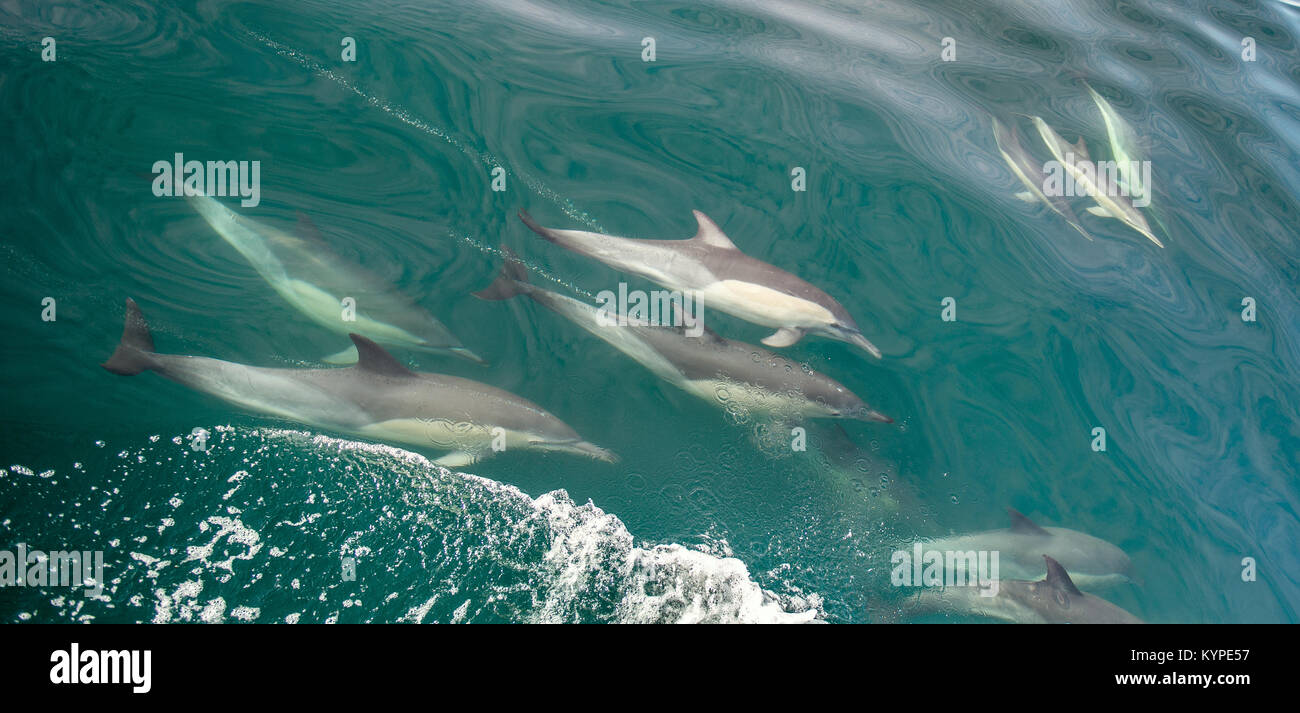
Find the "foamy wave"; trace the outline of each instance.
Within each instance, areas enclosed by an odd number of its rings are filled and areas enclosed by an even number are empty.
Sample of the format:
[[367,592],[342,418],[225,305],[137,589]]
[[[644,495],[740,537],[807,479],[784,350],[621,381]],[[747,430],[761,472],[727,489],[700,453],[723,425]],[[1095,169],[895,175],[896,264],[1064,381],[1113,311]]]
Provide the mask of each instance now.
[[[746,564],[733,557],[721,556],[675,544],[638,546],[622,521],[589,502],[579,506],[561,489],[533,498],[512,486],[473,475],[451,472],[414,453],[390,446],[364,443],[292,431],[276,431],[277,436],[310,437],[314,446],[380,454],[478,484],[500,498],[523,502],[544,521],[550,537],[549,548],[539,566],[546,579],[539,589],[542,593],[527,620],[538,624],[578,621],[593,608],[593,602],[603,602],[612,616],[607,620],[622,623],[804,623],[819,620],[823,614],[819,597],[780,596],[763,589],[752,579]],[[437,595],[409,610],[405,621],[422,621],[437,599]],[[462,619],[466,606],[456,609]]]

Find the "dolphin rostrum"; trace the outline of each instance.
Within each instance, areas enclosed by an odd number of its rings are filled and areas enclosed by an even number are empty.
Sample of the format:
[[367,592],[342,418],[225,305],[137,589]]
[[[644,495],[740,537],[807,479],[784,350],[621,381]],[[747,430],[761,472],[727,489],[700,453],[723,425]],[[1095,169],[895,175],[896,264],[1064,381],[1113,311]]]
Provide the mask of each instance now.
[[[1093,199],[1097,205],[1088,208],[1088,212],[1099,217],[1113,217],[1137,231],[1163,249],[1163,244],[1153,233],[1148,223],[1131,199],[1111,175],[1097,164],[1092,163],[1082,139],[1078,145],[1070,145],[1040,117],[1034,115],[1032,119],[1042,139],[1056,160],[1070,175],[1083,194]],[[1091,165],[1086,168],[1081,162],[1086,162]]]
[[1043,190],[1047,177],[1042,168],[1043,164],[1032,156],[1020,143],[1018,133],[1014,125],[1008,128],[994,117],[993,124],[995,141],[1004,160],[1027,190],[1016,194],[1017,198],[1027,202],[1042,202],[1059,215],[1087,239],[1093,239],[1081,225],[1069,204],[1062,196],[1047,196]]
[[723,407],[722,398],[735,401],[744,407],[783,420],[824,417],[848,418],[889,423],[892,419],[872,409],[840,383],[818,372],[807,370],[761,348],[722,337],[706,329],[699,337],[690,336],[684,327],[654,326],[632,323],[622,326],[608,324],[608,316],[593,306],[530,284],[524,267],[508,248],[501,248],[507,260],[495,282],[475,295],[486,300],[502,300],[523,294],[614,346],[666,381],[714,405]]
[[995,593],[979,586],[955,586],[923,589],[912,602],[911,614],[945,611],[995,618],[1017,623],[1080,624],[1142,624],[1141,620],[1113,603],[1099,597],[1083,593],[1076,587],[1066,569],[1052,557],[1043,555],[1047,570],[1046,578],[1038,581],[998,580]]
[[[186,195],[187,199],[199,214],[248,261],[265,281],[293,307],[316,323],[338,334],[358,333],[386,346],[452,354],[482,364],[482,360],[467,348],[438,320],[403,293],[359,267],[348,263],[333,253],[308,222],[302,220],[298,236],[271,228],[234,212],[215,199],[205,195]],[[356,361],[356,348],[351,348],[326,358],[329,363],[351,363]],[[344,298],[353,299],[354,319],[344,320]]]
[[756,324],[779,328],[761,342],[770,347],[787,347],[799,341],[808,332],[857,345],[880,359],[881,351],[865,338],[846,309],[826,293],[795,275],[742,253],[712,220],[696,209],[698,229],[694,237],[684,240],[639,240],[577,230],[558,230],[541,227],[525,211],[518,214],[528,227],[547,240],[618,269],[647,278],[670,289],[694,292],[706,305]]
[[1101,539],[1076,530],[1054,527],[1041,527],[1013,508],[1008,508],[1011,524],[1010,528],[973,533],[923,541],[924,550],[945,552],[999,552],[1000,574],[1010,579],[1029,580],[1041,571],[1041,556],[1045,554],[1062,563],[1073,575],[1074,580],[1088,589],[1130,581],[1131,565],[1129,557],[1118,547]]
[[567,452],[613,462],[615,455],[582,439],[572,428],[535,404],[500,389],[459,377],[413,372],[371,340],[356,334],[349,335],[358,349],[358,363],[353,367],[314,369],[263,368],[209,358],[156,353],[149,328],[135,301],[127,298],[125,326],[119,346],[103,367],[114,374],[133,375],[150,369],[171,380],[247,410],[339,432],[427,449],[452,451],[435,462],[448,468],[468,465],[499,450],[517,449]]

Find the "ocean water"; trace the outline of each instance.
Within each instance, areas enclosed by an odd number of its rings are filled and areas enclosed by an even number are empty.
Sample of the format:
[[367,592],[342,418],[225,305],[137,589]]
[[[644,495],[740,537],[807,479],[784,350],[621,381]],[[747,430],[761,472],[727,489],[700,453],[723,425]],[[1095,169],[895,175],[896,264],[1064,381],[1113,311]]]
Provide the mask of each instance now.
[[[898,621],[907,592],[889,586],[890,552],[911,540],[1006,526],[1005,508],[1112,541],[1132,557],[1136,582],[1107,590],[1105,598],[1152,622],[1296,622],[1300,615],[1300,414],[1300,10],[1293,2],[1064,0],[587,2],[583,0],[197,2],[0,1],[0,230],[4,408],[0,419],[0,549],[104,550],[107,583],[99,598],[73,588],[0,588],[0,621],[187,622]],[[418,369],[474,378],[531,399],[622,458],[616,465],[555,453],[509,452],[453,472],[417,453],[246,412],[148,373],[125,379],[98,368],[119,340],[125,297],[140,302],[160,350],[269,366],[310,367],[343,344],[293,310],[181,199],[152,195],[150,166],[181,152],[189,159],[261,161],[261,205],[237,211],[287,231],[306,213],[333,250],[415,297],[490,365],[397,351]],[[495,246],[510,245],[546,287],[588,300],[599,290],[653,285],[536,239],[514,216],[522,208],[549,226],[678,239],[694,233],[693,208],[709,214],[746,253],[796,273],[838,298],[885,355],[879,361],[846,344],[810,336],[781,353],[839,380],[896,423],[810,423],[807,453],[774,447],[761,417],[681,393],[606,344],[533,303],[474,300],[501,264]],[[1164,250],[1119,223],[1079,213],[1092,242],[1055,215],[1011,197],[1022,188],[997,154],[991,119],[1016,120],[1029,147],[1031,114],[1104,154],[1107,135],[1085,79],[1133,126],[1153,167],[1151,218]],[[710,327],[754,344],[769,330],[709,311]],[[205,451],[190,447],[195,427],[211,432]],[[356,62],[342,61],[343,37],[356,39]],[[42,38],[55,38],[56,61],[42,61]],[[944,298],[955,299],[956,321],[941,319]],[[1257,577],[1243,581],[1243,558],[1254,558]],[[643,61],[643,38],[654,38],[655,61]],[[1094,451],[1094,428],[1105,428],[1106,450]],[[807,190],[793,190],[793,169],[802,168]]]

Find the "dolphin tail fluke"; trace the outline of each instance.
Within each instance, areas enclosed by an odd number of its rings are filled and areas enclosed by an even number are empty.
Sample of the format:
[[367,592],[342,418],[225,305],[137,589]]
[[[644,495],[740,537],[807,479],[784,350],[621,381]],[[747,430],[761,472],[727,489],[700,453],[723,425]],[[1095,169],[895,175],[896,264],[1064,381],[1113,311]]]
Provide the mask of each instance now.
[[[521,260],[510,249],[503,245],[501,250],[506,259],[501,270],[495,280],[488,287],[472,294],[478,298],[490,301],[505,300],[526,292],[528,288],[528,278],[527,271]],[[526,214],[521,211],[521,215],[527,224],[530,219],[526,218]]]
[[530,229],[546,240],[553,242],[558,242],[558,239],[554,232],[540,225],[525,211],[521,209],[518,211],[518,215],[522,222]]
[[113,373],[121,375],[134,375],[154,367],[154,361],[152,357],[154,346],[150,331],[139,307],[132,298],[127,298],[125,322],[122,336],[118,346],[110,359],[102,364],[103,368]]

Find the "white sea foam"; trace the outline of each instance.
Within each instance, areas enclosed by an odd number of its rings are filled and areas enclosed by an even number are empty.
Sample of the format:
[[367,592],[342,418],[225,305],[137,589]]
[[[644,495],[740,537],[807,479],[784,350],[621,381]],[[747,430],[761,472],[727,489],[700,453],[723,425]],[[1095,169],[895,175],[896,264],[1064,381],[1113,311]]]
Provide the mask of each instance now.
[[[550,544],[539,567],[543,577],[537,588],[539,595],[527,619],[534,622],[560,622],[580,620],[595,599],[609,602],[610,621],[632,623],[759,622],[801,623],[818,620],[822,614],[817,596],[798,599],[782,597],[762,589],[739,559],[674,545],[638,545],[622,521],[590,502],[577,506],[563,489],[532,498],[515,487],[473,475],[452,472],[436,466],[421,455],[390,446],[357,442],[287,430],[267,430],[267,435],[310,439],[315,447],[381,454],[447,477],[458,478],[486,489],[502,501],[526,506],[546,528]],[[424,621],[437,596],[408,610],[405,621]],[[465,600],[456,610],[454,619],[464,619],[471,608],[472,600]]]
[[[385,445],[363,443],[295,430],[212,428],[216,448],[198,454],[167,439],[147,445],[142,453],[158,448],[177,449],[193,461],[177,475],[177,489],[151,494],[167,515],[160,528],[149,501],[119,519],[124,541],[133,542],[102,603],[73,597],[52,604],[68,619],[116,618],[125,610],[154,623],[250,621],[561,622],[804,622],[822,619],[821,601],[782,583],[782,596],[763,589],[718,533],[704,533],[700,548],[637,541],[619,518],[589,502],[578,505],[561,489],[533,498],[514,486],[441,468],[419,454]],[[243,494],[237,507],[225,500],[225,473],[238,473],[237,483],[259,494]],[[131,479],[136,469],[134,451],[120,461],[115,477]],[[279,459],[284,465],[263,470],[233,466],[264,458]],[[180,496],[201,514],[186,523],[177,513]],[[264,504],[265,492],[292,489],[293,498]],[[352,579],[341,572],[354,565]],[[132,538],[133,529],[151,534]]]

